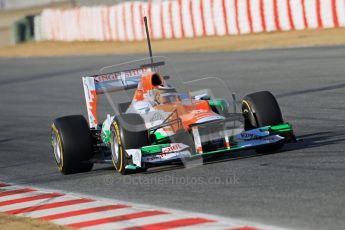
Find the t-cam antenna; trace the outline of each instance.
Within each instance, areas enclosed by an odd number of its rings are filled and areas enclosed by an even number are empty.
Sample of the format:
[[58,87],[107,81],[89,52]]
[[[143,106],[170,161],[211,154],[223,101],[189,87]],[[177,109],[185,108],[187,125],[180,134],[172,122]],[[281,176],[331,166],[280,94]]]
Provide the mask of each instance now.
[[144,16],[144,21],[146,33],[148,47],[149,49],[149,54],[151,62],[151,65],[153,65],[153,58],[151,44],[149,31],[148,24],[147,16]]

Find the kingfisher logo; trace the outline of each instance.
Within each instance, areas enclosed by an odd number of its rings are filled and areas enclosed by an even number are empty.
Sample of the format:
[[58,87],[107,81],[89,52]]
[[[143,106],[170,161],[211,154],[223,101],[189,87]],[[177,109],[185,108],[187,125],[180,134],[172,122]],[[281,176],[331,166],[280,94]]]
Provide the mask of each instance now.
[[101,83],[99,82],[103,82],[110,81],[119,80],[123,78],[138,77],[139,77],[143,74],[151,70],[150,68],[137,68],[139,69],[128,70],[130,71],[117,72],[106,74],[99,75],[95,76],[95,81]]

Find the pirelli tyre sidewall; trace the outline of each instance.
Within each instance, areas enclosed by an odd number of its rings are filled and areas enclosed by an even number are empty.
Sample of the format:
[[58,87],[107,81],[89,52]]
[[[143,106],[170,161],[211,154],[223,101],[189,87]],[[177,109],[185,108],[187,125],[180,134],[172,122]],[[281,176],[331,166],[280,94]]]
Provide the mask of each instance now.
[[[132,159],[126,152],[126,149],[138,149],[144,146],[150,145],[148,136],[148,132],[145,128],[145,122],[139,114],[122,114],[115,117],[110,129],[111,133],[111,138],[110,143],[112,159],[113,164],[117,172],[122,174],[126,174],[126,169],[125,171],[127,165],[133,164]],[[135,131],[127,127],[129,126],[134,126],[143,127],[143,129]]]
[[51,127],[52,129],[52,136],[51,134],[53,152],[55,161],[60,172],[64,174],[70,174],[84,172],[92,170],[93,164],[87,161],[92,157],[93,152],[92,143],[92,139],[88,124],[84,117],[80,115],[74,115],[55,119]]
[[123,174],[125,172],[125,168],[127,164],[127,160],[121,139],[121,132],[119,126],[119,122],[115,120],[114,120],[111,127],[111,139],[110,141],[111,145],[112,161],[115,168],[118,172]]
[[61,139],[59,132],[55,125],[55,123],[53,123],[52,126],[52,144],[54,156],[55,161],[60,172],[63,168],[63,155]]

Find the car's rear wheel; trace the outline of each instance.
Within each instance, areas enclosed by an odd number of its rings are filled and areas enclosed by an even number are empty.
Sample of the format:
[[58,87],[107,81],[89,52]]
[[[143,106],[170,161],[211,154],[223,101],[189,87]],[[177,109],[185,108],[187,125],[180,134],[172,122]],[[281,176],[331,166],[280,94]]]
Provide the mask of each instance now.
[[55,119],[52,125],[52,143],[53,151],[56,163],[60,172],[64,174],[70,174],[84,172],[92,170],[93,164],[87,161],[92,157],[93,151],[92,142],[92,138],[88,124],[84,117],[80,115],[75,115],[73,116],[68,116]]
[[[245,120],[244,125],[246,130],[254,129],[265,126],[269,126],[278,125],[284,123],[281,111],[278,103],[274,96],[270,92],[266,91],[262,91],[247,95],[242,102],[242,112]],[[279,150],[283,147],[283,143],[274,144],[267,146],[261,147],[256,151],[261,152],[270,152]]]
[[[148,134],[144,121],[140,115],[136,114],[122,114],[115,117],[110,129],[111,133],[111,140],[110,140],[112,160],[116,171],[124,175],[129,171],[126,171],[126,166],[133,164],[132,158],[127,154],[126,149],[138,149],[144,146],[149,145],[149,138]],[[143,169],[139,170],[142,171]]]

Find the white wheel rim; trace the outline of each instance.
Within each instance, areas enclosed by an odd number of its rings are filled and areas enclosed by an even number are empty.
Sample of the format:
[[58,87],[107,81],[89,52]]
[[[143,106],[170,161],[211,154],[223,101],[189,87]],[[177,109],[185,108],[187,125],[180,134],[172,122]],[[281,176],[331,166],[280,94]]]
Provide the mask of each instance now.
[[55,159],[58,164],[62,163],[61,162],[61,153],[60,144],[59,142],[56,134],[54,134],[52,138],[52,142],[53,146]]
[[116,162],[118,161],[119,157],[119,147],[118,140],[115,133],[115,131],[114,129],[111,133],[111,150],[113,158],[115,161]]

